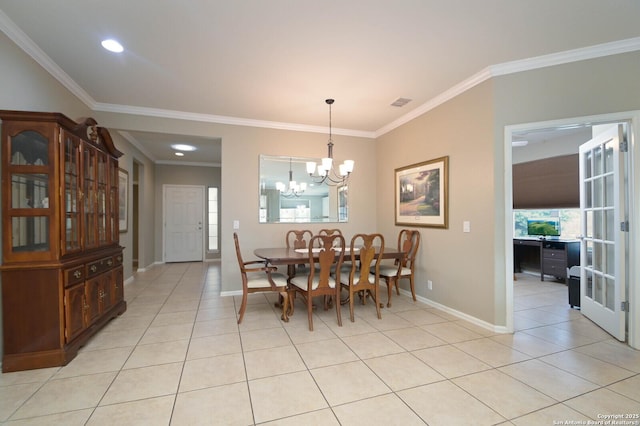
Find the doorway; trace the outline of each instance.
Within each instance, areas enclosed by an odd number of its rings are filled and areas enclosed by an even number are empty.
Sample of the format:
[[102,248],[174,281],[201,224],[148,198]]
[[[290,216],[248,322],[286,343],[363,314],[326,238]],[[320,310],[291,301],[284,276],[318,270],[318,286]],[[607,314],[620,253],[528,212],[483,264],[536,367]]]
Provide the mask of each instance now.
[[164,262],[177,262],[204,261],[204,209],[205,190],[204,186],[182,185],[163,185],[163,242]]
[[[512,220],[513,214],[513,181],[512,170],[513,162],[512,141],[518,140],[518,135],[543,129],[559,129],[574,126],[590,126],[594,123],[605,124],[620,122],[629,123],[629,151],[627,167],[627,177],[629,184],[627,192],[630,219],[638,216],[637,203],[633,201],[639,199],[638,188],[633,185],[633,176],[638,174],[639,156],[638,150],[633,142],[638,140],[638,123],[640,123],[640,114],[636,112],[623,113],[546,122],[509,126],[505,126],[505,143],[504,147],[505,161],[505,249],[506,256],[505,273],[506,297],[506,322],[508,331],[514,332],[514,306],[513,239],[514,232]],[[630,234],[627,251],[623,254],[628,273],[625,284],[627,301],[636,307],[639,297],[638,279],[639,269],[629,259],[637,258],[638,248],[638,239],[636,234]],[[628,336],[626,340],[631,347],[638,348],[640,344],[640,327],[636,326],[637,322],[637,312],[627,312]]]

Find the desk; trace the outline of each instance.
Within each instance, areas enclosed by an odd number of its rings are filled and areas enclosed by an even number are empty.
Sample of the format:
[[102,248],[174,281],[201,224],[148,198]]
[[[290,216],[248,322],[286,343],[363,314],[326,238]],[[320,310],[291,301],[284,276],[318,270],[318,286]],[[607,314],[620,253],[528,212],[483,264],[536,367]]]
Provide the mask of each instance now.
[[580,264],[580,240],[574,240],[550,239],[528,238],[519,238],[513,240],[514,248],[514,272],[518,272],[522,270],[523,265],[532,267],[540,271],[540,276],[542,282],[547,274],[564,280],[566,284],[568,277],[566,269]]
[[[258,257],[266,260],[269,265],[296,265],[309,263],[309,259],[308,252],[304,253],[297,252],[294,248],[279,247],[277,248],[259,248],[254,250],[254,255]],[[395,248],[385,247],[382,257],[384,259],[402,259],[405,253]],[[392,289],[389,286],[388,293],[389,303],[390,301]],[[350,259],[350,254],[345,253],[344,259]]]

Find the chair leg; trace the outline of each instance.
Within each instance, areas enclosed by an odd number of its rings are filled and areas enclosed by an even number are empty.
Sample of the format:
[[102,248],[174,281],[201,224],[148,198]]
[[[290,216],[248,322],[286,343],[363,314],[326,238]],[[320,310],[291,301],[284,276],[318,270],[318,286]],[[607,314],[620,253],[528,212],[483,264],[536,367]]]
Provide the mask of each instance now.
[[379,285],[376,285],[374,298],[378,319],[381,319],[381,315],[379,299]]
[[313,332],[313,326],[312,313],[313,307],[311,294],[307,295],[307,306],[308,316],[309,330]]
[[289,309],[288,316],[292,316],[294,312],[294,308],[296,296],[295,290],[292,290],[291,288],[287,291],[288,297]]
[[281,292],[280,293],[280,298],[283,300],[281,305],[282,307],[282,314],[281,319],[285,322],[289,322],[288,313],[290,301],[289,303],[289,297],[287,291],[283,291]]
[[416,297],[414,283],[414,279],[412,275],[409,279],[410,279],[410,285],[413,301],[416,301]]
[[387,303],[387,307],[391,307],[391,303],[393,286],[396,285],[397,285],[397,281],[395,279],[391,278],[390,277],[387,281],[388,299]]
[[[335,303],[337,315],[338,326],[342,326],[341,310],[340,297],[341,287],[338,283],[336,286],[336,290],[334,298],[336,299]],[[349,303],[352,303],[351,299]]]
[[350,318],[351,322],[354,322],[354,302],[355,292],[353,292],[351,287],[350,285],[349,292],[349,302],[350,314]]
[[399,297],[400,294],[399,287],[399,280],[395,280],[395,285],[396,293]]
[[243,291],[242,299],[239,314],[239,318],[237,323],[239,324],[242,322],[244,314],[246,309],[247,299],[247,292],[245,291]]

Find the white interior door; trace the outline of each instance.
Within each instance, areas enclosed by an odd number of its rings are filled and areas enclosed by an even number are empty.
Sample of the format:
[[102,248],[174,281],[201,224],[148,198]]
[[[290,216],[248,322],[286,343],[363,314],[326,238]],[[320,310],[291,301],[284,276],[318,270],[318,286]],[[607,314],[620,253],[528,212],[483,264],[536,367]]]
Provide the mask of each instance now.
[[165,262],[203,261],[204,249],[204,186],[164,185],[164,242]]
[[619,340],[625,341],[625,326],[626,314],[621,305],[625,298],[625,287],[626,237],[621,225],[625,220],[624,158],[620,149],[621,143],[624,139],[623,126],[617,124],[580,147],[580,177],[581,187],[580,198],[582,225],[581,260],[581,307],[582,313]]

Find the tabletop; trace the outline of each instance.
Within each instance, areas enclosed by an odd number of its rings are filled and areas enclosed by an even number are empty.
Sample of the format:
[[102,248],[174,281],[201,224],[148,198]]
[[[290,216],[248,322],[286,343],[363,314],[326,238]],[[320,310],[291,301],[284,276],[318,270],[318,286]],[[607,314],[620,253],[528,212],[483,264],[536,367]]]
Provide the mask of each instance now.
[[[269,264],[278,265],[284,265],[308,263],[308,252],[301,253],[293,248],[279,247],[273,248],[258,248],[254,250],[255,256],[267,260]],[[385,247],[383,255],[383,258],[388,259],[401,259],[404,253],[396,248],[391,248]],[[345,259],[351,256],[347,253],[345,253]]]

